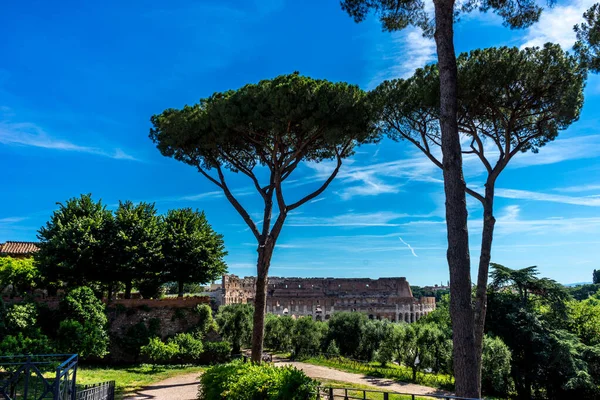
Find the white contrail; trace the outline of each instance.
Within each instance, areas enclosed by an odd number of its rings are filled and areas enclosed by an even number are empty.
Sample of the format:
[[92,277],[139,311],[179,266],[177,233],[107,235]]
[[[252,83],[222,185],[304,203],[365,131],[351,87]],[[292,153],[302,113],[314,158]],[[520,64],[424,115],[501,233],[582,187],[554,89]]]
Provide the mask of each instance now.
[[406,242],[400,237],[399,236],[400,241],[409,248],[412,253],[415,257],[419,257],[418,256],[414,250],[411,245]]

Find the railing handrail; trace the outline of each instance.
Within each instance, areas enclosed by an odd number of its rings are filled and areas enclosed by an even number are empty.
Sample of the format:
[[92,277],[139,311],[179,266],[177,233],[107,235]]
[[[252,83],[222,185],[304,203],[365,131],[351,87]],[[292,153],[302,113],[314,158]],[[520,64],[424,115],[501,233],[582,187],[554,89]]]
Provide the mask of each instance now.
[[479,398],[474,398],[460,397],[449,394],[423,394],[409,393],[393,391],[382,391],[370,389],[365,389],[350,387],[339,387],[323,386],[319,386],[318,389],[319,393],[323,391],[338,390],[351,391],[355,392],[368,393],[373,393],[401,395],[405,396],[422,397],[426,397],[442,399],[447,400],[483,400]]

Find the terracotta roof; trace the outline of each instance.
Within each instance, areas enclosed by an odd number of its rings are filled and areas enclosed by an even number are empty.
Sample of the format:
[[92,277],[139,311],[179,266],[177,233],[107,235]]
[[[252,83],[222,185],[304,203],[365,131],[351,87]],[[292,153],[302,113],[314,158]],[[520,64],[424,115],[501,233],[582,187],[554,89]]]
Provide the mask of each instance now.
[[24,242],[12,241],[8,241],[5,243],[0,245],[0,253],[7,255],[26,255],[34,253],[39,250],[37,243],[33,242]]

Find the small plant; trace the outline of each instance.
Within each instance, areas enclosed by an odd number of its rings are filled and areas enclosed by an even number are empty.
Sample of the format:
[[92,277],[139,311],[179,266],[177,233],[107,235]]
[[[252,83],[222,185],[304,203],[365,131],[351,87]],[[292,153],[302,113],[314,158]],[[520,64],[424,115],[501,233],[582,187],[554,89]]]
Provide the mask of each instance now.
[[176,356],[180,353],[180,349],[176,342],[170,341],[166,343],[161,341],[159,337],[154,337],[150,339],[148,344],[140,348],[140,353],[148,358],[154,362],[160,364],[169,362]]
[[340,352],[339,348],[336,343],[335,340],[332,340],[329,344],[326,351],[328,357],[335,357],[340,356]]
[[220,342],[207,342],[203,343],[204,349],[201,360],[202,364],[218,364],[227,362],[231,359],[232,347],[230,343],[225,341]]

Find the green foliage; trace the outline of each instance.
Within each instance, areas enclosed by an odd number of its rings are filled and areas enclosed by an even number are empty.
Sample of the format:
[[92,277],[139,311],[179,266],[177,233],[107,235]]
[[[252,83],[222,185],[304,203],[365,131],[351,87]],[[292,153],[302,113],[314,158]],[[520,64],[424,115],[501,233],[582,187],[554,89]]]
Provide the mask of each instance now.
[[4,318],[7,329],[9,333],[22,333],[26,334],[35,328],[38,316],[38,312],[35,303],[17,303],[8,307]]
[[588,298],[593,295],[597,294],[600,290],[600,284],[586,284],[573,287],[567,287],[566,289],[571,296],[576,300],[584,300]]
[[392,323],[386,320],[368,320],[364,325],[364,330],[361,339],[359,347],[355,353],[358,359],[370,361],[373,359],[382,342],[390,333],[392,329]]
[[163,283],[162,279],[158,276],[152,276],[154,277],[138,279],[136,282],[136,286],[139,292],[143,298],[148,299],[158,299],[164,296],[164,290]]
[[501,396],[503,398],[508,398],[512,388],[510,373],[511,371],[511,352],[507,345],[499,338],[486,335],[484,338],[484,344],[482,358],[482,390],[489,395]]
[[200,377],[199,400],[223,400],[227,399],[236,400],[304,400],[315,397],[317,393],[317,382],[309,378],[301,371],[292,367],[276,367],[270,364],[263,364],[257,365],[249,363],[233,362],[233,363],[211,367]]
[[76,320],[67,319],[60,322],[57,337],[57,345],[61,352],[67,354],[77,353],[81,358],[96,357],[102,357],[108,354],[109,338],[107,333],[103,326],[96,325],[88,321],[82,323]]
[[[416,0],[401,1],[379,0],[341,0],[342,9],[357,22],[363,22],[371,12],[376,13],[385,31],[396,31],[404,29],[410,25],[417,26],[423,29],[426,34],[432,35],[435,29],[433,22],[425,11],[424,2]],[[492,0],[477,1],[470,0],[461,3],[454,8],[454,17],[458,18],[462,13],[468,13],[475,9],[483,12],[492,11],[502,17],[505,25],[514,28],[523,28],[529,26],[538,21],[542,8],[539,4],[532,0],[521,1],[511,0],[499,2]]]
[[28,258],[18,259],[10,257],[0,257],[0,292],[2,292],[7,286],[12,285],[12,295],[15,296],[26,292],[30,292],[37,284],[41,278],[40,273],[33,258]]
[[135,361],[137,361],[140,355],[141,348],[149,343],[150,339],[159,335],[160,320],[156,319],[151,319],[147,326],[144,321],[141,321],[136,324],[129,327],[123,336],[119,338],[120,343],[121,345],[127,353],[133,355]]
[[54,352],[54,348],[47,336],[42,334],[38,328],[33,332],[29,332],[29,334],[25,335],[21,332],[14,335],[6,335],[0,342],[0,354],[5,355],[37,354],[48,354]]
[[600,4],[596,3],[583,14],[584,21],[574,27],[577,37],[577,41],[574,46],[575,51],[581,59],[583,65],[588,68],[593,72],[600,73]]
[[64,204],[59,203],[59,209],[53,213],[50,220],[38,231],[39,251],[34,254],[41,273],[49,283],[65,282],[69,287],[75,287],[96,281],[101,281],[108,277],[103,271],[110,253],[110,241],[106,231],[112,222],[112,214],[100,201],[94,202],[89,194],[70,199]]
[[597,285],[600,284],[600,270],[595,270],[594,268],[593,275],[593,284]]
[[169,211],[162,221],[163,227],[162,251],[164,258],[166,275],[165,279],[174,281],[179,283],[178,294],[183,295],[185,283],[207,283],[216,279],[226,273],[227,268],[223,259],[226,254],[222,235],[216,233],[206,219],[204,212],[195,211],[190,208],[183,208]]
[[230,360],[232,352],[232,348],[230,343],[225,341],[220,342],[204,342],[204,350],[202,355],[201,360],[203,364],[218,364],[226,362]]
[[61,312],[69,319],[73,319],[82,323],[88,323],[105,328],[107,322],[107,318],[105,312],[105,306],[103,302],[96,297],[93,291],[88,287],[79,287],[69,292],[60,303]]
[[219,328],[216,322],[213,318],[212,313],[210,306],[203,304],[198,304],[194,310],[198,315],[198,323],[195,329],[196,334],[200,336],[200,337],[204,337],[208,332],[213,331],[217,332]]
[[327,337],[328,324],[323,322],[315,321],[309,315],[296,319],[292,332],[293,356],[296,358],[304,358],[309,356],[318,354],[322,351],[324,343]]
[[270,349],[280,352],[286,352],[291,350],[293,345],[292,340],[292,334],[295,324],[295,320],[289,316],[276,316],[272,314],[268,314],[265,323],[265,337],[264,335],[265,346]]
[[159,364],[162,363],[168,363],[176,356],[180,353],[180,348],[177,343],[173,341],[165,342],[161,341],[159,337],[155,337],[150,339],[149,343],[146,345],[141,347],[140,351],[141,355],[143,355],[147,357],[154,362]]
[[325,352],[328,357],[336,357],[341,355],[339,348],[336,343],[335,340],[331,340],[328,345]]
[[161,248],[162,231],[160,221],[154,205],[142,202],[135,205],[130,201],[120,202],[115,214],[114,221],[114,251],[116,256],[115,273],[115,279],[125,283],[125,297],[129,299],[133,280],[150,286],[146,295],[156,294],[153,289],[159,287],[164,282],[160,278],[160,273],[162,266],[160,262],[162,257]]
[[341,312],[334,313],[328,322],[329,330],[329,339],[336,341],[340,348],[341,355],[349,357],[355,357],[364,339],[365,326],[368,320],[366,315],[362,313],[352,312]]
[[179,353],[177,355],[180,362],[197,362],[201,357],[203,353],[203,345],[200,339],[198,339],[191,334],[187,333],[179,333],[173,338],[168,341],[168,343],[173,343],[177,345],[179,349]]
[[219,327],[219,334],[226,340],[232,344],[233,353],[238,354],[242,347],[250,346],[252,332],[254,308],[248,304],[231,304],[233,305],[221,306],[217,315],[216,320]]
[[600,345],[600,299],[598,296],[594,296],[582,301],[568,301],[567,306],[569,317],[569,330],[574,333],[580,338],[582,342],[588,345]]

